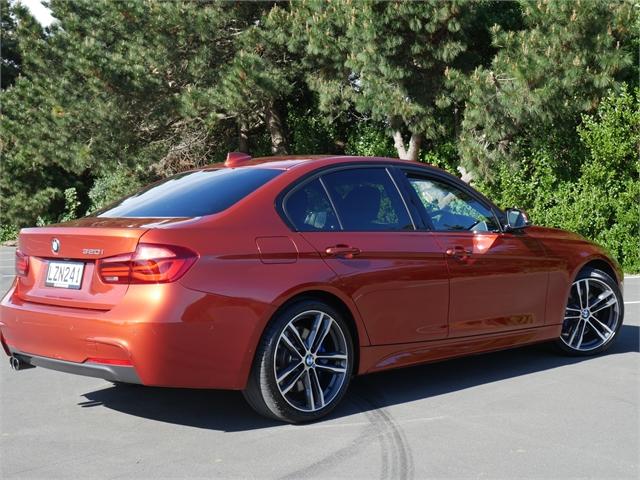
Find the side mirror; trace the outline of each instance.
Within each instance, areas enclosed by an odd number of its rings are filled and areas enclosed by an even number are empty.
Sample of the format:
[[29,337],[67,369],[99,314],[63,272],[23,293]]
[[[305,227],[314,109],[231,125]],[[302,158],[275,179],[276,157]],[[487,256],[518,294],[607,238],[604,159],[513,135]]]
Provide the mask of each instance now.
[[521,229],[525,228],[531,224],[529,220],[528,215],[522,210],[514,208],[510,208],[506,210],[506,220],[505,231],[512,231]]

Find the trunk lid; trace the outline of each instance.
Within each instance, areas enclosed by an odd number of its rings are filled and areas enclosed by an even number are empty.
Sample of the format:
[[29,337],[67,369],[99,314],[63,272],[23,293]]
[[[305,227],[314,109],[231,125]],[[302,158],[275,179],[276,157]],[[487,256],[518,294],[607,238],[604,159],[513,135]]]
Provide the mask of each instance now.
[[[39,228],[22,229],[19,236],[18,249],[29,257],[29,268],[26,276],[18,276],[15,294],[23,301],[67,307],[103,310],[108,310],[120,301],[128,289],[127,284],[108,284],[103,282],[97,274],[96,263],[99,259],[134,252],[142,235],[151,228],[173,222],[178,219],[127,219],[90,217],[67,223]],[[47,270],[52,262],[71,262],[83,266],[78,280],[80,284],[77,288],[62,288],[58,286],[47,285]]]

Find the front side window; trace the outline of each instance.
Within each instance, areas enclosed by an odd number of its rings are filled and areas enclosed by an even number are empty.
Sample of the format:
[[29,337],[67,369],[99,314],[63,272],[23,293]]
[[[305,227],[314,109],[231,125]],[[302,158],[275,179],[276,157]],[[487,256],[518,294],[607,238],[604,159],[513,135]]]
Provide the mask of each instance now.
[[349,231],[390,231],[413,230],[413,224],[402,199],[388,171],[383,168],[353,168],[325,174],[322,179],[330,195],[344,230]]
[[408,179],[425,209],[434,229],[438,231],[499,231],[499,225],[492,211],[478,200],[466,192],[450,184],[433,179],[416,176],[408,175]]
[[293,224],[297,231],[329,231],[340,230],[339,222],[323,187],[319,180],[316,179],[305,184],[287,196],[284,204],[284,208],[289,219]]

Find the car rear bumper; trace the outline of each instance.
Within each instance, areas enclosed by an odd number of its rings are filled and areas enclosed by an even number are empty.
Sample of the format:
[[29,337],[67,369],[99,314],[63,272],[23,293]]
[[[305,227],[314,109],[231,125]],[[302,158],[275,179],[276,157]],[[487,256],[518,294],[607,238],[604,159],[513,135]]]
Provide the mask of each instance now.
[[27,354],[13,349],[9,347],[12,356],[16,357],[22,362],[35,367],[41,367],[58,371],[91,377],[100,378],[110,381],[137,384],[142,383],[134,367],[133,366],[109,365],[94,363],[82,363],[72,362],[34,355]]
[[154,386],[225,389],[239,390],[245,387],[256,345],[262,330],[261,319],[267,306],[246,299],[225,297],[191,290],[177,283],[154,285],[133,285],[119,304],[107,311],[72,308],[26,302],[20,299],[10,290],[0,304],[0,333],[6,354],[18,354],[25,363],[61,371],[111,380]]

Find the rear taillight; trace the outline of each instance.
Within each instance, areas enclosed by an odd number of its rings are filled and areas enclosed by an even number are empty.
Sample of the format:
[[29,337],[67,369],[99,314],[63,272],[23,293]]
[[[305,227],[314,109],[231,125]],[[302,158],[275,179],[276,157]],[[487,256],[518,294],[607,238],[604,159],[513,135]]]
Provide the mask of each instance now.
[[19,250],[15,250],[15,265],[16,275],[21,276],[27,276],[29,268],[29,256],[25,254]]
[[98,273],[103,282],[114,284],[168,283],[176,280],[183,276],[198,258],[196,253],[184,247],[140,243],[135,252],[131,254],[120,255],[103,259],[98,261]]

